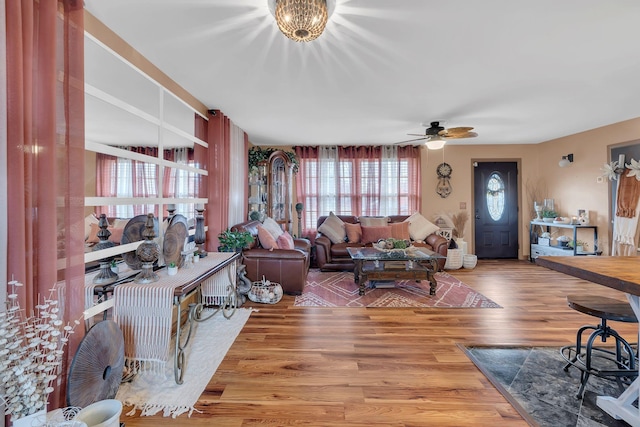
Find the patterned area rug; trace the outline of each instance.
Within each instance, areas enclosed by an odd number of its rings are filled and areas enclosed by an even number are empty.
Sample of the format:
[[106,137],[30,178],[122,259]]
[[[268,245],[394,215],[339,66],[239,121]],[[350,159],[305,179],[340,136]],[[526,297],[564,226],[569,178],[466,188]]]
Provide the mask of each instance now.
[[498,304],[481,294],[476,292],[459,280],[445,272],[436,273],[437,287],[435,296],[429,295],[429,282],[403,281],[387,283],[380,283],[376,288],[368,287],[364,296],[358,296],[358,287],[354,281],[352,272],[321,272],[316,269],[310,269],[302,295],[296,297],[294,306],[321,307],[429,307],[452,308],[456,307],[495,308],[502,308]]

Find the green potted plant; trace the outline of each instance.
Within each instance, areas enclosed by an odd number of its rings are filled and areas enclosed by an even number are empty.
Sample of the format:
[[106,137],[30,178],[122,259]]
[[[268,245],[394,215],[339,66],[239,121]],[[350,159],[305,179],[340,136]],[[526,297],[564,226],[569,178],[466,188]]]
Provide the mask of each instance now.
[[580,253],[583,252],[588,251],[588,243],[584,241],[578,240],[574,241],[569,241],[568,246],[572,248],[576,248],[576,252]]
[[178,267],[176,266],[175,262],[171,262],[168,266],[167,271],[168,275],[171,276],[176,275],[178,271]]
[[219,234],[218,238],[220,245],[218,249],[219,252],[238,252],[253,242],[253,236],[247,231],[232,231],[228,229]]
[[544,222],[553,222],[553,221],[557,216],[558,218],[558,213],[554,210],[543,210],[542,213],[542,217]]

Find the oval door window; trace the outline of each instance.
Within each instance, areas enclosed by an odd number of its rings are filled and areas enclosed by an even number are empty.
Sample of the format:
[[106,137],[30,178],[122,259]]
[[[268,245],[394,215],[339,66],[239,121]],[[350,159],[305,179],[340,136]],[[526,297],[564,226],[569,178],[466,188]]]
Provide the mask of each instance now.
[[504,213],[505,205],[505,187],[503,179],[501,178],[499,174],[494,172],[489,178],[487,182],[486,197],[488,212],[493,221],[497,221],[501,219]]

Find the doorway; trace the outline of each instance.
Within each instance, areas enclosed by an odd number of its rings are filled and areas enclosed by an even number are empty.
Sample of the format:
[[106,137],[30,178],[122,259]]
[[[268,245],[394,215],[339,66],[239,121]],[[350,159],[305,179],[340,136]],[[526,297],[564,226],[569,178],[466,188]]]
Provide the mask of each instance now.
[[474,167],[474,194],[475,252],[479,259],[518,258],[518,209],[517,162],[475,162]]

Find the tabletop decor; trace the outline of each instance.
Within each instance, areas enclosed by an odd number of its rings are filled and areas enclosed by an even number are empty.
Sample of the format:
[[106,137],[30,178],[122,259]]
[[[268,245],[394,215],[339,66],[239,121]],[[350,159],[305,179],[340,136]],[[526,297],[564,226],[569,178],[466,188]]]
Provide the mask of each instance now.
[[62,321],[58,300],[52,298],[56,291],[52,289],[50,297],[35,306],[35,314],[28,317],[20,306],[16,289],[24,285],[20,282],[13,280],[8,282],[7,311],[0,314],[0,373],[2,394],[0,400],[5,405],[5,414],[10,415],[12,422],[45,411],[49,394],[54,390],[52,384],[60,373],[65,346],[69,340],[69,336],[80,322],[76,320],[72,326]]

